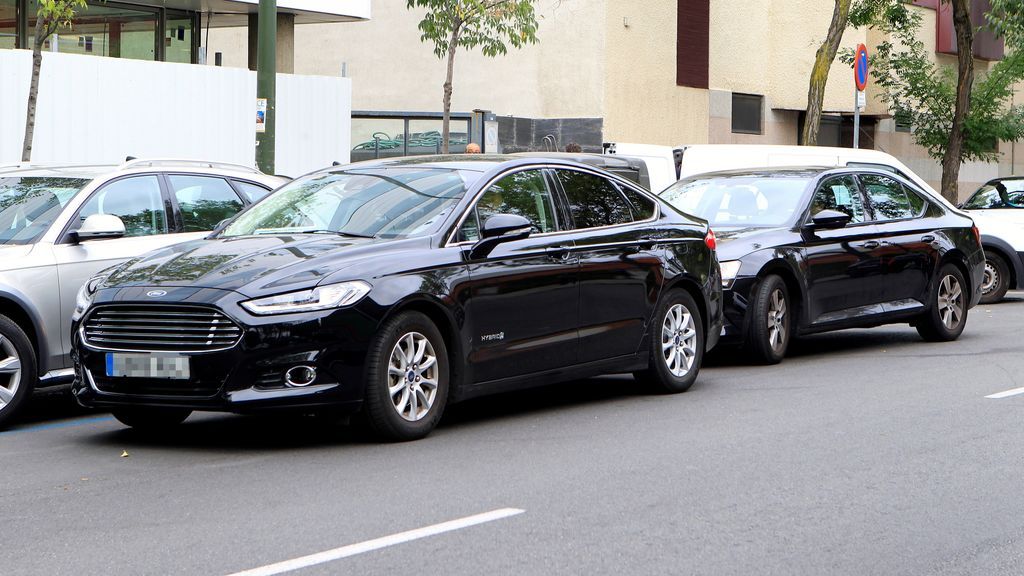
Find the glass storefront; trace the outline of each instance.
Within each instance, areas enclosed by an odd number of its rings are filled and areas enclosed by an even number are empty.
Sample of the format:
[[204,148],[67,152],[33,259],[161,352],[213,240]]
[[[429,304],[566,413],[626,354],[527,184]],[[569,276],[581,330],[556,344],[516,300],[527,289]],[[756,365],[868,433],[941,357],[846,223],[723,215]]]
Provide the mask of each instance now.
[[[353,146],[351,153],[351,162],[390,157],[438,154],[442,151],[442,120],[437,118],[395,117],[361,117],[355,114],[352,119],[351,141]],[[449,153],[464,153],[469,140],[470,119],[462,117],[453,117],[450,122]]]
[[[70,27],[60,29],[45,42],[43,49],[56,52],[145,60],[162,60],[187,63],[194,62],[196,57],[195,34],[196,19],[192,13],[111,1],[90,1],[87,7],[78,9]],[[0,0],[0,48],[31,48],[33,44],[38,0]],[[23,19],[25,30],[23,43],[18,41],[18,18]]]

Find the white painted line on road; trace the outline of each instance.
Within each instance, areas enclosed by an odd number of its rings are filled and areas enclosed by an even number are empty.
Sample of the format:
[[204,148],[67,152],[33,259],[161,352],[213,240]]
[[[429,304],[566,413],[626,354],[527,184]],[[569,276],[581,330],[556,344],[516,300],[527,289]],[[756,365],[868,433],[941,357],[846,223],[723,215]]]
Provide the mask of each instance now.
[[1013,396],[1017,395],[1024,394],[1024,387],[1021,387],[985,396],[985,398],[994,399],[999,399]]
[[236,573],[228,576],[271,576],[337,560],[367,552],[477,525],[521,514],[525,511],[513,508],[505,508],[440,523],[330,550]]

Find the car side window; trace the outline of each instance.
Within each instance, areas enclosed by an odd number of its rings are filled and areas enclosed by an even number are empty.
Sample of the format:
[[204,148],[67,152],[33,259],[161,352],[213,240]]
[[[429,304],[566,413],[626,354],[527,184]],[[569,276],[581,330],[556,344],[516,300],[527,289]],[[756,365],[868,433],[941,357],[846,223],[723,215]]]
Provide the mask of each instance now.
[[861,223],[866,221],[864,204],[854,179],[850,176],[839,176],[824,181],[816,191],[813,199],[810,213],[812,217],[823,210],[831,210],[841,212],[850,216],[850,223]]
[[182,219],[184,232],[193,232],[213,230],[218,223],[237,214],[243,207],[241,200],[225,179],[215,177],[184,175],[169,175],[168,179],[178,204]]
[[236,180],[231,181],[236,185],[241,192],[246,195],[251,202],[255,202],[261,199],[270,193],[270,190],[262,186],[253,183]]
[[1010,181],[999,181],[993,184],[986,184],[967,201],[963,207],[969,209],[1020,208],[1024,208],[1024,182]]
[[629,202],[633,210],[634,220],[645,220],[651,218],[655,213],[655,203],[644,195],[626,186],[618,186]]
[[604,178],[591,174],[569,170],[556,170],[556,175],[567,197],[576,228],[583,229],[628,223],[633,221],[630,204],[616,186]]
[[476,241],[480,239],[479,228],[491,216],[497,214],[513,214],[525,217],[532,223],[536,232],[545,233],[557,230],[554,203],[541,170],[527,170],[508,174],[493,184],[480,196],[474,209],[469,215],[460,230],[460,239],[464,241]]
[[919,215],[912,205],[909,193],[901,183],[889,177],[871,174],[865,174],[860,177],[869,201],[873,209],[875,219],[879,221],[897,220],[915,217]]
[[125,225],[125,237],[144,236],[168,233],[166,211],[157,176],[148,175],[119,179],[104,186],[89,199],[80,209],[78,215],[78,224],[75,229],[89,216],[95,214],[107,214],[119,217]]

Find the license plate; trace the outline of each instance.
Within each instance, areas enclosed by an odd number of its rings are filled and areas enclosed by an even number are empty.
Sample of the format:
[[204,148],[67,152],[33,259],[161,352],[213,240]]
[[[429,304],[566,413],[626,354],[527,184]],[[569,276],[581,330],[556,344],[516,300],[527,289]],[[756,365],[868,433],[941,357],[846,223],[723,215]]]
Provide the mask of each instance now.
[[106,353],[106,373],[107,377],[159,378],[181,380],[190,379],[190,365],[188,357],[174,354],[138,354]]

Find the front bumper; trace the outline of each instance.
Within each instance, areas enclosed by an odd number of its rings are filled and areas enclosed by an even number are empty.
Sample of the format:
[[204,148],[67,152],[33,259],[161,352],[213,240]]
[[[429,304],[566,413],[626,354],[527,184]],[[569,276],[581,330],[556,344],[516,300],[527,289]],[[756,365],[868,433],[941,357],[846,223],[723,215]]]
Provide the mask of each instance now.
[[[309,313],[262,316],[249,315],[238,303],[246,298],[235,292],[211,289],[167,289],[166,305],[186,305],[217,309],[242,328],[242,337],[230,348],[214,351],[200,351],[173,353],[189,357],[190,377],[182,380],[147,378],[112,377],[107,375],[107,353],[125,352],[87,343],[79,321],[74,324],[72,358],[76,369],[72,391],[79,403],[87,407],[160,406],[212,411],[249,412],[278,409],[329,408],[355,412],[361,405],[364,387],[364,364],[370,339],[379,322],[358,307]],[[100,292],[83,321],[98,307],[122,304],[154,304],[143,287]],[[292,387],[285,384],[284,371],[298,365],[315,367],[317,379],[307,387]],[[139,349],[138,353],[164,354]]]

